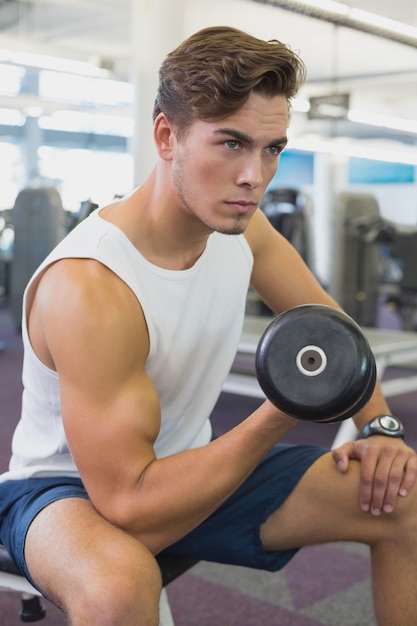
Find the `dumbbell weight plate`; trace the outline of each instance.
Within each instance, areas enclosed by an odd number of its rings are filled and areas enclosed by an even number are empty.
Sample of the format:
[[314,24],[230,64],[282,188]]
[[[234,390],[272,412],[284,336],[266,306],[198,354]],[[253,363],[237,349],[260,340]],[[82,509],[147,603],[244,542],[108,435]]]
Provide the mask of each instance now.
[[375,360],[369,345],[360,328],[348,315],[332,307],[321,305],[303,305],[286,311],[274,319],[263,334],[258,344],[255,361],[257,377],[262,390],[272,403],[287,414],[300,419],[321,422],[338,422],[352,416],[368,402],[374,390],[376,379],[376,369]]

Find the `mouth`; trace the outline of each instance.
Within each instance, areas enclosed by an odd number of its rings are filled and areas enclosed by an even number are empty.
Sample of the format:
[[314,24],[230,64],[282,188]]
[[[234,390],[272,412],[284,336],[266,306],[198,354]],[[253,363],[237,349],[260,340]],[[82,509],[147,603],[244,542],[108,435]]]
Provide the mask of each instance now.
[[258,205],[257,203],[243,200],[237,200],[233,201],[227,201],[225,204],[236,212],[242,215],[245,215],[252,212],[256,209]]

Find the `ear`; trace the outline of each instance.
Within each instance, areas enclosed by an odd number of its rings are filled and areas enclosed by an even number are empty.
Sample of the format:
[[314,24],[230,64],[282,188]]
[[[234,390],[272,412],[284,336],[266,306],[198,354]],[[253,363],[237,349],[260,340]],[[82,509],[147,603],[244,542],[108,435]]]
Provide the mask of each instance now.
[[154,123],[154,129],[153,133],[155,145],[159,156],[166,161],[172,160],[173,156],[173,148],[175,141],[175,134],[173,128],[173,124],[169,121],[164,113],[160,113],[157,117]]

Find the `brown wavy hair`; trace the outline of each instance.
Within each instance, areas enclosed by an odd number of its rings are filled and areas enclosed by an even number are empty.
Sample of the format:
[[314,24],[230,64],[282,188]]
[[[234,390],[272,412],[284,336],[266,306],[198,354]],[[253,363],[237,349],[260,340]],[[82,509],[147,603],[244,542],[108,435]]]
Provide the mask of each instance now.
[[305,65],[298,55],[286,45],[276,40],[263,41],[233,27],[220,26],[206,28],[197,32],[182,43],[166,57],[162,63],[159,74],[159,86],[153,113],[154,120],[161,111],[175,124],[180,132],[185,131],[194,119],[221,119],[239,110],[246,102],[252,92],[260,93],[267,96],[284,95],[287,99],[289,106],[292,98],[297,94],[306,77]]

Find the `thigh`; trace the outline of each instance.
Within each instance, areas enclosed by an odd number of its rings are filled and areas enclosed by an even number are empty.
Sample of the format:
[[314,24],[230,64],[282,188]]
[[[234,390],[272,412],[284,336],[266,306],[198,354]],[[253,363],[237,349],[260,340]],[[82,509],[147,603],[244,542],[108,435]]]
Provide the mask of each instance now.
[[50,503],[35,517],[28,529],[25,544],[25,556],[27,568],[35,584],[43,594],[66,613],[72,604],[82,602],[83,598],[102,596],[106,598],[107,594],[118,594],[117,586],[125,581],[137,581],[138,587],[147,579],[154,581],[160,573],[153,555],[139,541],[109,523],[98,513],[89,500],[78,498],[68,498]]
[[[337,469],[331,453],[327,453],[314,462],[302,477],[281,507],[268,518],[261,528],[261,541],[266,551],[285,550],[290,548],[335,541],[356,541],[370,544],[382,537],[387,530],[387,526],[396,514],[374,516],[361,510],[359,501],[360,465],[359,461],[351,461],[347,472],[342,474]],[[401,501],[398,505],[398,511],[402,506]]]

